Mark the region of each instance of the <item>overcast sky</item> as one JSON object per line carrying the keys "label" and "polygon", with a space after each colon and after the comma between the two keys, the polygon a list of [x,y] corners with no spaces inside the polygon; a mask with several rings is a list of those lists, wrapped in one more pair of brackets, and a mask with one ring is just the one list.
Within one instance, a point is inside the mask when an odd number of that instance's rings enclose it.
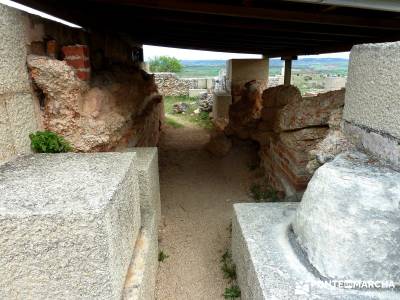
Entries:
{"label": "overcast sky", "polygon": [[[152,57],[164,55],[171,56],[175,57],[181,60],[225,60],[233,58],[260,58],[262,55],[246,54],[240,54],[219,52],[215,52],[194,50],[183,49],[162,47],[146,45],[144,45],[144,53],[145,61]],[[350,52],[343,52],[339,53],[335,53],[318,55],[311,55],[306,57],[323,57],[348,58]]]}

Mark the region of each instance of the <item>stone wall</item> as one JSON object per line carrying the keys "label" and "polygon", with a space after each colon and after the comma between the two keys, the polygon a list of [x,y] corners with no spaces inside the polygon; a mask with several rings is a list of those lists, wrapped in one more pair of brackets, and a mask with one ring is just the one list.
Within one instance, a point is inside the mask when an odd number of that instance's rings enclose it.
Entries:
{"label": "stone wall", "polygon": [[263,108],[261,116],[261,121],[258,126],[258,134],[262,137],[261,141],[265,145],[261,148],[260,155],[272,186],[278,190],[285,192],[286,196],[295,196],[294,200],[300,200],[300,196],[306,187],[312,175],[306,170],[310,159],[309,152],[317,148],[318,143],[322,141],[328,134],[331,115],[342,110],[344,103],[344,90],[337,91],[320,94],[314,97],[301,97],[299,90],[292,86],[280,86],[263,91]]}
{"label": "stone wall", "polygon": [[40,126],[37,99],[33,96],[26,65],[27,46],[29,42],[29,20],[27,16],[16,10],[0,4],[0,35],[1,39],[0,56],[0,163],[10,160],[18,154],[30,153],[30,141],[28,135],[32,132],[36,131]]}
{"label": "stone wall", "polygon": [[[5,122],[0,127],[0,161],[6,161],[16,154],[30,152],[29,134],[39,129],[51,130],[65,137],[72,145],[76,151],[108,151],[127,146],[155,146],[158,142],[163,107],[162,98],[158,93],[153,77],[140,69],[140,64],[131,59],[132,50],[139,45],[116,34],[112,36],[106,33],[98,32],[89,33],[85,31],[67,27],[63,25],[25,14],[5,6],[1,6],[1,33],[4,37],[0,65],[0,112]],[[29,66],[30,78],[28,72],[27,65]]]}
{"label": "stone wall", "polygon": [[45,128],[58,133],[71,142],[75,150],[84,152],[95,151],[106,151],[111,150],[123,143],[130,144],[134,140],[136,144],[142,146],[153,146],[157,144],[160,125],[161,108],[160,104],[162,99],[158,94],[153,77],[142,71],[133,67],[116,66],[106,71],[98,72],[93,77],[90,84],[79,79],[72,67],[61,61],[43,56],[30,56],[28,58],[28,65],[35,83],[45,95],[45,105],[43,109],[43,123]]}
{"label": "stone wall", "polygon": [[214,88],[215,84],[215,78],[180,78],[174,73],[154,73],[155,81],[157,85],[159,92],[164,96],[191,96],[191,90],[202,90],[206,90],[210,91]]}
{"label": "stone wall", "polygon": [[229,113],[229,123],[224,130],[226,136],[235,136],[241,139],[251,139],[257,141],[260,146],[259,156],[266,173],[268,183],[277,190],[282,192],[293,200],[300,200],[301,194],[307,186],[313,172],[322,164],[331,159],[345,148],[346,141],[340,130],[341,115],[344,103],[344,90],[329,92],[312,97],[302,97],[299,90],[293,86],[278,86],[267,89],[260,95],[256,82],[249,82],[242,91],[241,99],[230,106]]}
{"label": "stone wall", "polygon": [[400,68],[400,42],[376,44],[355,45],[351,51],[344,114],[344,130],[348,138],[361,150],[366,151],[378,158],[382,159],[391,164],[395,169],[400,169],[400,91],[399,87],[400,75],[398,71]]}
{"label": "stone wall", "polygon": [[159,92],[164,96],[189,96],[189,89],[195,89],[195,80],[187,80],[178,78],[175,73],[155,73],[155,81],[157,85]]}

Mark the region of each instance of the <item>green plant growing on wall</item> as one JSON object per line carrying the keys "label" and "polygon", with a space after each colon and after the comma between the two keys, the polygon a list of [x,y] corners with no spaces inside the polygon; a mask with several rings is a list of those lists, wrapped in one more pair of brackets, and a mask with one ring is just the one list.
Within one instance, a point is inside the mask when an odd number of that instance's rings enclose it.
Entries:
{"label": "green plant growing on wall", "polygon": [[236,267],[234,263],[233,262],[231,254],[229,250],[226,250],[221,259],[221,269],[225,275],[223,276],[231,281],[237,280],[236,279]]}
{"label": "green plant growing on wall", "polygon": [[268,185],[263,185],[255,183],[250,188],[250,193],[251,197],[256,201],[254,202],[275,202],[279,201],[277,191]]}
{"label": "green plant growing on wall", "polygon": [[51,131],[38,131],[29,135],[31,142],[31,146],[34,151],[38,153],[63,153],[72,151],[73,149],[69,143],[62,137],[55,133]]}
{"label": "green plant growing on wall", "polygon": [[230,287],[225,289],[225,293],[223,295],[225,299],[235,299],[240,297],[241,296],[241,292],[239,286],[235,285],[234,285]]}
{"label": "green plant growing on wall", "polygon": [[158,261],[160,262],[164,262],[169,256],[162,251],[160,251],[158,257]]}
{"label": "green plant growing on wall", "polygon": [[158,56],[160,57],[155,57],[150,59],[149,61],[150,71],[153,72],[172,72],[177,73],[181,71],[183,67],[183,66],[179,60],[173,57],[165,56]]}

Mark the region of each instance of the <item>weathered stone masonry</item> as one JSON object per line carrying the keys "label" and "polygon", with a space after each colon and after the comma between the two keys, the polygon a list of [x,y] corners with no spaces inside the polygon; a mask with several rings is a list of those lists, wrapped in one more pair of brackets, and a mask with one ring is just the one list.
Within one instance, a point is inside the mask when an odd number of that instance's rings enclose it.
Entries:
{"label": "weathered stone masonry", "polygon": [[1,39],[0,56],[0,163],[12,159],[16,154],[30,153],[30,141],[28,135],[40,127],[38,102],[32,91],[26,66],[27,45],[30,41],[29,30],[30,32],[30,24],[27,16],[16,10],[0,5],[0,35]]}
{"label": "weathered stone masonry", "polygon": [[158,142],[162,112],[162,98],[158,93],[153,77],[141,70],[131,59],[132,48],[138,45],[117,35],[112,36],[99,32],[89,33],[29,15],[2,5],[0,9],[1,34],[2,40],[0,63],[0,112],[4,123],[0,123],[0,161],[7,161],[16,155],[30,152],[29,134],[39,129],[51,130],[65,137],[73,146],[76,151],[99,151],[112,150],[125,146],[155,146]]}
{"label": "weathered stone masonry", "polygon": [[265,169],[268,182],[274,188],[295,200],[299,200],[309,181],[313,172],[317,168],[340,152],[347,149],[347,142],[339,129],[344,102],[344,90],[333,91],[312,97],[302,97],[299,90],[293,86],[279,86],[266,89],[261,96],[258,91],[257,82],[249,82],[242,91],[242,95],[240,100],[231,105],[229,113],[229,123],[224,132],[229,136],[233,135],[243,139],[251,139],[257,141],[261,147],[259,153],[262,165]]}

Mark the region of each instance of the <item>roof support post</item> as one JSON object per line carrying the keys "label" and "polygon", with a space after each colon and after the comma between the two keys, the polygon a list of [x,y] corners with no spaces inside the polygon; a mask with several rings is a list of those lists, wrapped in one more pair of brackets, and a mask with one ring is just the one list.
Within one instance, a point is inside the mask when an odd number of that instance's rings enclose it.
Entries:
{"label": "roof support post", "polygon": [[284,78],[284,85],[287,86],[291,84],[291,80],[292,62],[293,60],[297,60],[297,56],[291,56],[287,57],[283,57],[280,59],[285,61]]}

